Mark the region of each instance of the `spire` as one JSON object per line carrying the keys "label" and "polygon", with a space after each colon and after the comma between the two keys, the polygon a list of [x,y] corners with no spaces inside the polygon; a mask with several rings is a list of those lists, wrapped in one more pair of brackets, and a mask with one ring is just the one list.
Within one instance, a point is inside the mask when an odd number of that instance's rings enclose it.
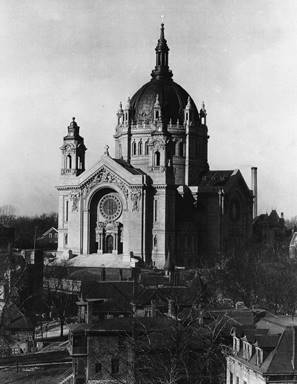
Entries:
{"label": "spire", "polygon": [[164,24],[162,21],[161,26],[160,33],[160,37],[158,40],[157,45],[155,49],[156,53],[156,64],[155,68],[152,72],[152,77],[157,79],[161,79],[163,78],[168,79],[172,77],[172,73],[168,66],[168,54],[169,50],[166,39],[165,40],[164,28]]}

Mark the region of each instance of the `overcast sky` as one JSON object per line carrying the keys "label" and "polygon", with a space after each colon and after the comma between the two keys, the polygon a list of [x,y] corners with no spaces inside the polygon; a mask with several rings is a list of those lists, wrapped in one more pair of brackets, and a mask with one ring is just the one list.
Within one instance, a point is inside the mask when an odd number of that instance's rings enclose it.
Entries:
{"label": "overcast sky", "polygon": [[119,102],[134,94],[138,88],[148,81],[155,62],[154,50],[159,33],[160,15],[165,15],[165,32],[170,50],[169,63],[174,75],[174,80],[188,91],[198,107],[205,100],[208,114],[209,139],[209,161],[212,169],[240,169],[250,186],[250,166],[258,166],[259,210],[265,212],[275,208],[289,217],[297,214],[297,75],[297,1],[228,0],[152,1],[126,0],[35,0],[0,0],[0,77],[0,124],[1,130],[0,153],[1,174],[0,205],[13,204],[20,215],[57,211],[57,193],[54,187],[58,182],[61,162],[60,146],[72,116],[76,117],[87,147],[87,168],[101,157],[105,143],[113,147],[113,136]]}

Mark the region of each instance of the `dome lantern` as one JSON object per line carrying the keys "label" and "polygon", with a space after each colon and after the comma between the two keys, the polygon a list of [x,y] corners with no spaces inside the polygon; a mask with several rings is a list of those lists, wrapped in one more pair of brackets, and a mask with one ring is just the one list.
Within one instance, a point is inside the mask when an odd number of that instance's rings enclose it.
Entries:
{"label": "dome lantern", "polygon": [[160,37],[157,43],[157,45],[155,49],[156,53],[156,64],[155,68],[152,72],[152,77],[158,79],[169,79],[172,77],[172,73],[168,65],[168,55],[169,49],[167,44],[167,40],[165,39],[164,28],[164,24],[162,21],[160,32]]}

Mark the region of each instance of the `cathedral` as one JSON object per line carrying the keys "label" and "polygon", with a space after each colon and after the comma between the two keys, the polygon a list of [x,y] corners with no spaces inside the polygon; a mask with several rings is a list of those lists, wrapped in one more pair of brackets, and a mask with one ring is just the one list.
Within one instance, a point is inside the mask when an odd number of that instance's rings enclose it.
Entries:
{"label": "cathedral", "polygon": [[172,79],[173,75],[169,67],[169,51],[162,22],[156,49],[156,64],[151,74],[151,79],[138,90],[124,105],[120,104],[116,117],[116,125],[114,134],[115,152],[112,158],[107,145],[100,160],[90,169],[85,168],[86,147],[77,122],[73,117],[61,147],[62,158],[61,175],[58,188],[59,198],[58,254],[70,257],[73,265],[118,267],[123,268],[135,265],[137,260],[146,265],[161,269],[169,269],[175,266],[189,267],[217,261],[228,250],[244,244],[250,234],[255,196],[248,187],[239,170],[210,170],[208,162],[208,133],[206,108],[203,103],[200,110],[186,91]]}

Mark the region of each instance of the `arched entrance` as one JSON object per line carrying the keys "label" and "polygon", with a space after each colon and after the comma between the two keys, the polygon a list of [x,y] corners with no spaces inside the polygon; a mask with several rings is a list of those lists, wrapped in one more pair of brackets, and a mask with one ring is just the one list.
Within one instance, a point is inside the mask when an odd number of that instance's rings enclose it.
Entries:
{"label": "arched entrance", "polygon": [[110,188],[102,188],[95,193],[90,203],[90,253],[113,253],[115,254],[122,253],[122,231],[123,227],[122,222],[122,213],[123,207],[121,198],[118,192]]}
{"label": "arched entrance", "polygon": [[105,238],[105,246],[104,253],[112,253],[113,251],[113,236],[111,235],[107,235]]}

